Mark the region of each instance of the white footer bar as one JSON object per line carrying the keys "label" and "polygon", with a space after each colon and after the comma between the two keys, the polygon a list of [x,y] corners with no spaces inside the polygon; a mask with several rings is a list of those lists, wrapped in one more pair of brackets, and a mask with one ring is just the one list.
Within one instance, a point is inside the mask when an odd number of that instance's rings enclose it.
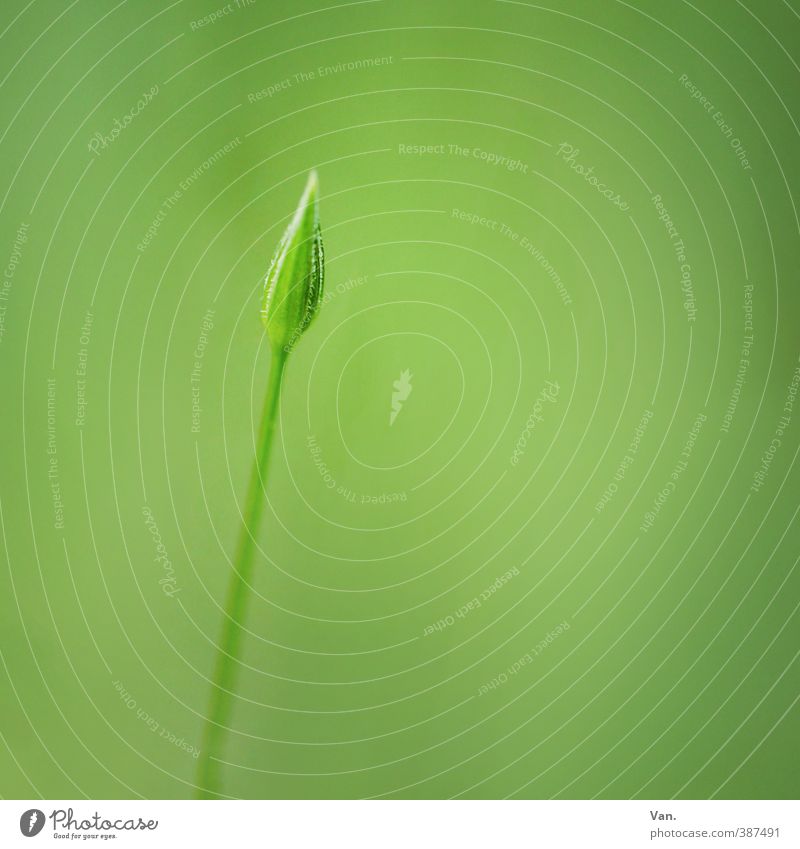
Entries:
{"label": "white footer bar", "polygon": [[763,849],[800,847],[800,805],[794,801],[271,801],[22,801],[0,801],[0,846],[72,845],[108,845],[122,847],[185,847],[214,845],[225,847],[323,847],[327,849],[429,849],[440,849],[564,847],[630,849],[645,847],[759,847]]}

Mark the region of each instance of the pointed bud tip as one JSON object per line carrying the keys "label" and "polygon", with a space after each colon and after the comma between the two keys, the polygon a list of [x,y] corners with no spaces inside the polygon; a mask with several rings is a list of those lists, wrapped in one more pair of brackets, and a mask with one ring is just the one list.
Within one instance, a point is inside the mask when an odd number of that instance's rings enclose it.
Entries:
{"label": "pointed bud tip", "polygon": [[308,177],[304,194],[308,201],[315,200],[319,191],[319,180],[317,171],[313,168],[310,172]]}

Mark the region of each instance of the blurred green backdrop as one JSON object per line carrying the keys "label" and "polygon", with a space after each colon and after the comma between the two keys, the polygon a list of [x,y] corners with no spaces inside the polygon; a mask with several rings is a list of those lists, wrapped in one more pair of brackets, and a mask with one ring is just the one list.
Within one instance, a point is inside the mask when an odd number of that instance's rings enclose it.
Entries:
{"label": "blurred green backdrop", "polygon": [[[320,316],[289,361],[223,784],[230,797],[796,797],[798,790],[798,449],[798,150],[800,6],[792,2],[451,2],[445,0],[96,2],[7,0],[0,15],[2,130],[0,373],[2,400],[0,627],[0,793],[5,797],[191,797],[215,647],[270,357],[257,312],[261,280],[311,167],[319,169],[328,290]],[[394,384],[406,370],[411,386],[392,423]]]}

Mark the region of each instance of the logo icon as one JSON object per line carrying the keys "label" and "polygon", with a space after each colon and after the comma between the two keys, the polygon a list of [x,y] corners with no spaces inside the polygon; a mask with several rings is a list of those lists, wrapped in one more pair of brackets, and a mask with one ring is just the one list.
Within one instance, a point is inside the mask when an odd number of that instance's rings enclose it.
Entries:
{"label": "logo icon", "polygon": [[399,379],[393,382],[393,388],[390,418],[390,426],[393,425],[402,407],[402,403],[408,399],[413,388],[411,382],[412,375],[410,370],[406,369],[400,373]]}
{"label": "logo icon", "polygon": [[22,834],[28,837],[36,836],[43,829],[45,822],[45,815],[40,809],[29,809],[22,814],[20,818],[20,829]]}

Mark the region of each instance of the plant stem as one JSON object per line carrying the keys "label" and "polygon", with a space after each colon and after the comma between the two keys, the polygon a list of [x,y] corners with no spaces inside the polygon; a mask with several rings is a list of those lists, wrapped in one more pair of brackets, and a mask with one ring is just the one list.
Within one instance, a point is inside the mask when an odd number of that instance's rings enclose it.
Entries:
{"label": "plant stem", "polygon": [[229,722],[239,661],[238,656],[253,570],[256,541],[262,512],[264,490],[287,353],[280,349],[273,353],[260,427],[257,455],[254,461],[233,568],[230,578],[224,612],[224,619],[213,676],[210,701],[198,766],[197,798],[214,798],[219,796],[220,776],[219,757]]}

